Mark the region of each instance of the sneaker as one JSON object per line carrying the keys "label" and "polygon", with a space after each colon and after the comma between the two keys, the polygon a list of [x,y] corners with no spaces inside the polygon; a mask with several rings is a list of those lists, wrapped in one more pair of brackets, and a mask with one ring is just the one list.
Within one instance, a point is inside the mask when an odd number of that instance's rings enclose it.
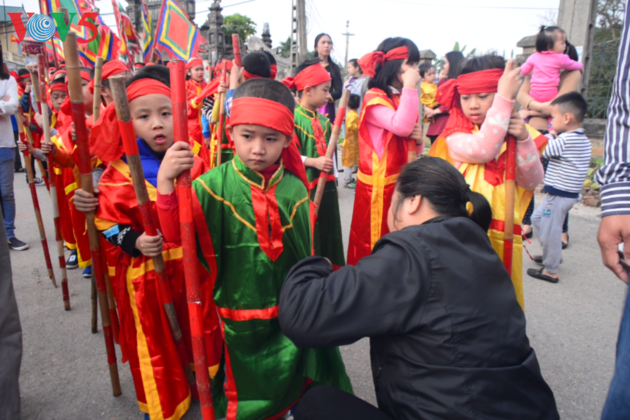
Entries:
{"label": "sneaker", "polygon": [[38,178],[36,178],[34,179],[34,183],[36,186],[40,186],[45,185],[45,183],[42,179]]}
{"label": "sneaker", "polygon": [[10,248],[14,250],[19,251],[25,250],[29,248],[28,244],[21,241],[14,237],[8,240],[8,244]]}
{"label": "sneaker", "polygon": [[83,278],[91,278],[92,272],[92,266],[89,266],[85,268],[82,274]]}
{"label": "sneaker", "polygon": [[347,183],[344,184],[344,187],[350,189],[356,189],[356,181],[353,179],[351,182]]}
{"label": "sneaker", "polygon": [[67,260],[66,261],[66,268],[69,269],[74,269],[78,267],[78,257],[77,250],[72,250]]}

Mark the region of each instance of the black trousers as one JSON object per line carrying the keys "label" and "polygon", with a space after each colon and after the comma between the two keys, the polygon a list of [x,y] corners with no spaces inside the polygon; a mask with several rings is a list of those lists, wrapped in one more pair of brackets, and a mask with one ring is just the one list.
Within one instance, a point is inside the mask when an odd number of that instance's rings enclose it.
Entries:
{"label": "black trousers", "polygon": [[299,402],[293,419],[297,420],[394,420],[389,415],[381,411],[377,408],[357,397],[333,387],[323,386],[317,386],[308,391]]}

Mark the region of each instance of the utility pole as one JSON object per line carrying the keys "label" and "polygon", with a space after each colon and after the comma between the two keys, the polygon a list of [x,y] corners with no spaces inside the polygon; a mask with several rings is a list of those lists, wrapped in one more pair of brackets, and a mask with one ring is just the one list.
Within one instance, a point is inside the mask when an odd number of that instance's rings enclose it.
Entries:
{"label": "utility pole", "polygon": [[299,62],[298,39],[298,26],[297,3],[296,5],[297,0],[292,0],[292,20],[291,43],[291,47],[290,51],[291,57],[291,67],[293,71],[298,66]]}
{"label": "utility pole", "polygon": [[349,33],[349,21],[348,19],[346,26],[346,33],[345,33],[341,35],[346,36],[346,48],[344,66],[348,67],[347,66],[348,61],[349,43],[349,38],[350,36],[354,36],[354,34]]}
{"label": "utility pole", "polygon": [[306,11],[305,0],[292,0],[292,22],[291,45],[291,61],[292,69],[295,69],[303,59],[305,59],[308,54],[306,24]]}

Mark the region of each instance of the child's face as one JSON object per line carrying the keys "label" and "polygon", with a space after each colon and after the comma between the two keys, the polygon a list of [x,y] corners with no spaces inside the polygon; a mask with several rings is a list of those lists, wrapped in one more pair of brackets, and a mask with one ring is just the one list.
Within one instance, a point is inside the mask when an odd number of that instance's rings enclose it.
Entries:
{"label": "child's face", "polygon": [[284,149],[290,145],[290,138],[283,134],[275,130],[259,125],[247,125],[243,124],[235,127],[227,127],[232,139],[238,156],[245,164],[250,169],[259,172],[276,163],[279,159]]}
{"label": "child's face", "polygon": [[466,117],[476,125],[481,125],[485,121],[486,115],[492,104],[494,99],[495,93],[482,93],[478,94],[461,95],[460,102],[462,109]]}
{"label": "child's face", "polygon": [[305,105],[309,108],[313,108],[317,109],[322,107],[328,103],[330,98],[329,92],[331,87],[332,82],[329,81],[313,87],[307,87],[304,92],[302,98],[306,101],[302,104]]}
{"label": "child's face", "polygon": [[448,78],[448,70],[446,68],[442,68],[440,72],[439,77],[440,80]]}
{"label": "child's face", "polygon": [[90,92],[89,87],[89,82],[86,80],[82,79],[81,85],[82,87],[82,93],[84,100],[84,105],[86,109],[86,111],[91,112],[91,111],[93,107],[93,93]]}
{"label": "child's face", "polygon": [[199,82],[203,81],[204,77],[204,70],[203,65],[199,65],[194,67],[189,70],[189,73],[192,79],[198,82]]}
{"label": "child's face", "polygon": [[567,41],[566,34],[560,31],[556,31],[554,35],[555,42],[554,43],[553,51],[559,53],[564,53],[566,50],[566,43]]}
{"label": "child's face", "polygon": [[552,106],[552,111],[551,115],[552,119],[551,124],[554,131],[558,134],[563,133],[567,131],[567,126],[571,123],[572,115],[568,113],[563,113],[558,105]]}
{"label": "child's face", "polygon": [[53,107],[55,111],[59,111],[60,108],[64,100],[66,99],[67,95],[65,92],[57,91],[55,91],[51,93],[51,100]]}
{"label": "child's face", "polygon": [[436,72],[435,68],[430,68],[429,70],[425,72],[424,79],[426,82],[431,83],[435,83],[436,77]]}
{"label": "child's face", "polygon": [[172,107],[171,97],[159,94],[151,94],[139,97],[130,102],[130,108],[134,129],[137,137],[143,139],[152,150],[157,153],[164,152],[173,144],[174,139],[173,130]]}
{"label": "child's face", "polygon": [[351,77],[358,77],[360,74],[359,70],[358,72],[358,67],[355,67],[353,63],[348,63],[347,67],[348,69],[348,75]]}

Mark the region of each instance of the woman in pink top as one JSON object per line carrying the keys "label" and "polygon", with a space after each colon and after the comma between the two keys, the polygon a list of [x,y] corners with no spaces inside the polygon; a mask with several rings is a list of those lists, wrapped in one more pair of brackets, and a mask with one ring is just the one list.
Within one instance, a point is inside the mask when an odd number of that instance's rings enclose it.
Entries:
{"label": "woman in pink top", "polygon": [[389,38],[382,42],[376,51],[361,58],[358,62],[364,74],[370,78],[368,86],[369,90],[364,97],[359,123],[359,164],[353,216],[350,234],[347,263],[354,265],[363,257],[370,255],[373,247],[380,238],[389,232],[387,225],[387,215],[397,177],[404,165],[417,154],[421,154],[424,148],[422,128],[419,122],[419,97],[417,87],[421,79],[418,68],[420,56],[417,46],[410,40],[403,38]]}
{"label": "woman in pink top", "polygon": [[567,40],[566,33],[561,28],[554,26],[548,27],[542,26],[536,40],[536,53],[532,54],[521,68],[521,74],[526,77],[533,72],[531,79],[531,87],[530,94],[533,99],[539,102],[547,102],[552,100],[557,96],[560,83],[560,71],[565,70],[569,71],[582,70],[583,66],[581,63],[572,60],[565,52],[567,48]]}

